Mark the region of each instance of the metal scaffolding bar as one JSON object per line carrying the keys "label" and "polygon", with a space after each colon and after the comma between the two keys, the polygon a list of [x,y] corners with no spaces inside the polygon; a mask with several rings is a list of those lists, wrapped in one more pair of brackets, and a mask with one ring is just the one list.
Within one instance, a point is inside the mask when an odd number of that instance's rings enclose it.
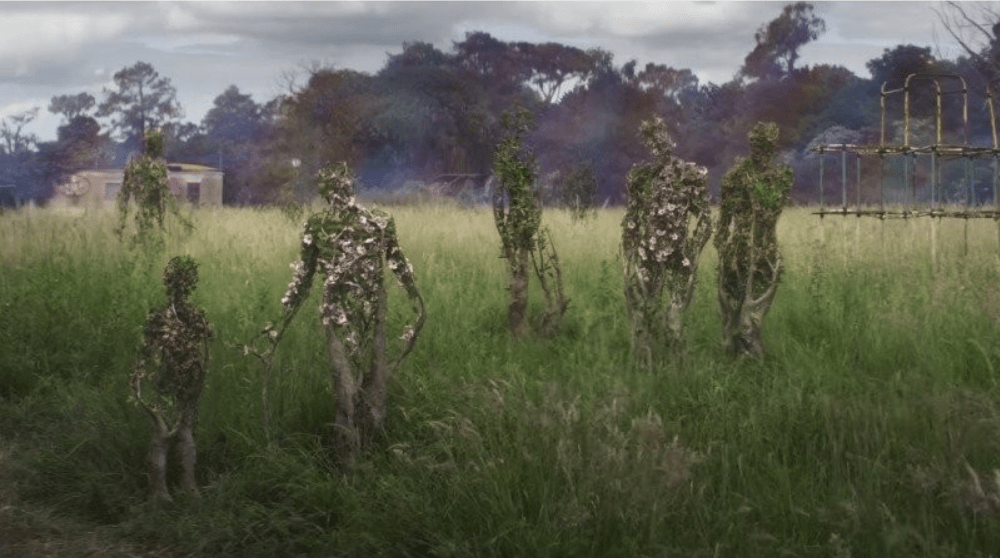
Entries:
{"label": "metal scaffolding bar", "polygon": [[[992,138],[992,146],[969,146],[968,87],[964,77],[954,74],[909,74],[900,88],[888,89],[888,82],[882,84],[880,93],[881,115],[880,140],[878,144],[860,144],[846,143],[817,145],[809,149],[820,156],[819,171],[820,215],[835,214],[874,215],[882,218],[919,216],[972,218],[983,217],[1000,219],[1000,139],[997,132],[992,88],[987,87],[987,100]],[[934,134],[930,144],[923,145],[914,135],[912,110],[916,88],[920,84],[930,84],[934,95]],[[862,158],[879,157],[879,209],[862,208]],[[825,158],[830,153],[839,153],[841,158],[841,210],[826,209]],[[978,209],[975,182],[976,175],[975,164],[977,160],[990,160],[993,165],[993,209]],[[944,100],[946,96],[961,96],[961,143],[945,139]],[[890,143],[888,136],[887,99],[902,94],[903,108],[903,128],[900,143]],[[902,157],[902,193],[894,190],[893,200],[887,200],[886,158]],[[849,210],[847,199],[847,153],[854,153],[857,158],[857,182],[856,209]],[[925,155],[930,157],[929,182],[929,199],[920,185],[927,171],[921,171],[918,161]],[[965,208],[946,208],[947,192],[963,192]],[[945,173],[945,162],[962,160],[963,170],[956,175],[957,169]],[[942,182],[947,175],[964,181],[956,190]],[[901,203],[899,210],[887,208]]]}

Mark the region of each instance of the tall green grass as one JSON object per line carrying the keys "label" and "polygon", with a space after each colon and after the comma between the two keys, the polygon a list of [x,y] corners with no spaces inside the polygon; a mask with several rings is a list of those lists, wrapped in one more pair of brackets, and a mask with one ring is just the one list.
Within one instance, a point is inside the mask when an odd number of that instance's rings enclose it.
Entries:
{"label": "tall green grass", "polygon": [[[322,333],[313,303],[292,326],[275,358],[269,394],[273,436],[263,429],[260,363],[240,350],[267,321],[277,320],[301,228],[279,211],[224,208],[194,211],[195,233],[171,232],[163,254],[132,254],[111,233],[114,214],[36,210],[0,214],[0,443],[6,450],[2,475],[16,485],[16,507],[38,507],[100,529],[101,536],[155,552],[210,556],[991,556],[1000,548],[1000,490],[992,472],[1000,468],[1000,399],[998,391],[1000,296],[996,223],[985,220],[939,222],[937,265],[930,259],[930,221],[815,217],[805,209],[789,209],[778,224],[786,271],[764,328],[766,359],[733,362],[721,352],[713,251],[706,249],[683,352],[650,371],[631,364],[618,253],[621,211],[606,210],[581,223],[554,209],[544,213],[560,251],[570,308],[559,337],[516,341],[506,334],[506,270],[489,210],[430,205],[390,208],[428,306],[428,321],[419,343],[392,386],[387,432],[348,470],[331,463],[327,450],[333,411]],[[165,507],[148,504],[143,461],[150,434],[146,417],[127,401],[127,381],[146,311],[163,300],[160,272],[171,255],[190,253],[200,264],[201,282],[192,299],[204,308],[216,332],[197,434],[203,499]],[[392,320],[408,318],[402,296],[389,308]]]}

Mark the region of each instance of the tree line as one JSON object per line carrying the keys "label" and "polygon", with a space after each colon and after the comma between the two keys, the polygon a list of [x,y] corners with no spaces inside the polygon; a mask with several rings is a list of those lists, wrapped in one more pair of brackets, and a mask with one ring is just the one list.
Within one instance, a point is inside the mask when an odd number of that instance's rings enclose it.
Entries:
{"label": "tree line", "polygon": [[[495,147],[502,137],[501,114],[526,109],[535,123],[524,140],[538,156],[539,179],[550,201],[558,200],[565,181],[584,170],[593,177],[595,203],[625,203],[627,171],[646,157],[646,149],[637,132],[641,122],[661,118],[677,144],[676,155],[708,169],[712,192],[717,192],[723,171],[746,151],[745,136],[757,121],[771,121],[779,127],[779,150],[797,172],[792,198],[811,202],[817,197],[817,162],[807,149],[817,143],[879,143],[881,127],[880,87],[898,88],[910,73],[956,73],[969,81],[971,141],[990,136],[985,87],[1000,75],[1000,16],[995,13],[968,14],[960,4],[946,4],[938,15],[948,30],[958,37],[964,22],[977,22],[982,33],[964,38],[965,53],[951,60],[937,58],[930,47],[899,44],[866,63],[870,76],[858,76],[841,65],[799,65],[801,48],[821,36],[827,27],[809,2],[787,4],[773,20],[761,25],[739,71],[726,84],[702,83],[691,69],[634,60],[618,63],[610,52],[599,48],[586,50],[557,43],[506,42],[480,31],[470,32],[445,51],[424,42],[407,42],[374,74],[316,64],[289,72],[285,92],[261,103],[232,85],[219,95],[200,123],[185,122],[172,82],[143,61],[120,70],[99,99],[88,93],[54,96],[46,110],[63,117],[55,141],[42,142],[24,130],[41,108],[6,117],[0,124],[0,184],[15,184],[22,197],[45,201],[68,175],[85,168],[123,167],[139,149],[139,139],[149,127],[165,133],[167,160],[218,166],[225,172],[224,201],[233,204],[266,204],[311,199],[315,194],[312,176],[327,163],[346,161],[356,170],[361,189],[394,190],[448,175],[490,175]],[[931,89],[914,94],[913,115],[926,118],[934,112]],[[954,134],[960,119],[944,122]],[[959,100],[947,97],[945,112]]]}

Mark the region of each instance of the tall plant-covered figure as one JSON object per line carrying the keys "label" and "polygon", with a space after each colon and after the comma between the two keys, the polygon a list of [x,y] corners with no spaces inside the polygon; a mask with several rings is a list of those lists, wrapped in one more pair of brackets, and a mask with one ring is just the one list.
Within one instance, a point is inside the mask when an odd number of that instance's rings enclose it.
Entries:
{"label": "tall plant-covered figure", "polygon": [[779,129],[774,123],[759,123],[749,132],[750,158],[739,158],[734,166],[723,177],[721,185],[721,207],[719,227],[714,240],[719,256],[718,295],[722,317],[723,345],[734,355],[763,356],[762,322],[774,299],[783,265],[777,243],[776,226],[793,180],[791,167],[774,163]]}
{"label": "tall plant-covered figure", "polygon": [[167,164],[163,158],[164,148],[164,138],[162,133],[156,130],[146,131],[143,141],[143,153],[129,162],[124,172],[122,186],[117,196],[117,202],[119,213],[119,221],[115,232],[120,238],[125,230],[130,210],[130,200],[134,203],[136,212],[134,218],[136,229],[134,241],[143,244],[162,242],[162,237],[154,235],[154,228],[164,229],[164,217],[168,209],[187,228],[191,228],[191,223],[180,215],[177,202],[169,187]]}
{"label": "tall plant-covered figure", "polygon": [[148,458],[148,476],[153,495],[168,501],[172,500],[166,484],[168,452],[171,442],[175,442],[182,469],[181,488],[194,495],[198,494],[195,478],[196,447],[193,432],[197,418],[199,402],[206,375],[208,358],[208,342],[213,336],[203,310],[193,304],[188,297],[198,284],[198,265],[189,256],[177,256],[169,261],[163,274],[168,300],[164,305],[148,312],[140,356],[129,381],[136,400],[153,422],[152,442]]}
{"label": "tall plant-covered figure", "polygon": [[627,176],[628,200],[622,226],[622,241],[625,297],[632,328],[633,350],[637,357],[649,363],[660,347],[668,348],[676,346],[682,337],[682,317],[692,298],[696,282],[699,258],[712,233],[712,223],[709,205],[706,169],[674,157],[672,141],[661,118],[641,123],[640,132],[653,157],[651,162],[634,166]]}
{"label": "tall plant-covered figure", "polygon": [[[345,162],[318,172],[319,192],[330,205],[327,209],[311,216],[305,224],[300,260],[293,264],[294,276],[283,298],[284,322],[280,331],[269,331],[275,343],[304,302],[317,271],[324,277],[320,314],[327,333],[327,342],[336,401],[335,426],[335,451],[340,459],[347,460],[383,426],[387,408],[388,383],[402,361],[412,350],[425,321],[425,305],[415,280],[412,266],[400,249],[393,219],[387,214],[357,205],[354,195],[354,176]],[[384,281],[384,270],[388,266],[412,303],[415,318],[401,333],[402,346],[395,357],[390,359],[390,341],[387,335],[387,293]]]}
{"label": "tall plant-covered figure", "polygon": [[560,264],[548,228],[541,227],[542,205],[540,194],[534,185],[537,173],[535,157],[523,144],[523,138],[529,127],[531,117],[527,110],[522,109],[512,114],[508,113],[503,116],[504,135],[495,152],[494,171],[500,183],[493,195],[493,211],[495,223],[501,239],[502,257],[508,261],[510,278],[508,314],[508,328],[515,337],[523,336],[526,325],[529,295],[529,278],[532,264],[546,298],[546,306],[541,322],[542,332],[547,335],[555,334],[568,305],[563,288]]}

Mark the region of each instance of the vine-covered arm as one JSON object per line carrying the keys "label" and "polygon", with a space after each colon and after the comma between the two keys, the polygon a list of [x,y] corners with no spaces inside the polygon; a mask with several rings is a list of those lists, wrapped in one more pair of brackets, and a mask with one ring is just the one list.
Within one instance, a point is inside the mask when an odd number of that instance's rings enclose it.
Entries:
{"label": "vine-covered arm", "polygon": [[388,266],[392,271],[413,305],[415,316],[414,321],[404,328],[401,338],[405,341],[405,345],[395,364],[398,365],[412,350],[426,319],[426,309],[425,304],[416,282],[411,263],[401,251],[396,234],[394,222],[390,219],[387,225],[386,260]]}
{"label": "vine-covered arm", "polygon": [[156,365],[155,361],[156,359],[151,343],[151,336],[149,331],[147,330],[144,335],[143,343],[139,350],[139,354],[129,379],[129,383],[134,395],[134,401],[155,421],[161,421],[162,419],[159,414],[145,399],[142,392],[142,383],[147,374],[147,367],[151,364]]}
{"label": "vine-covered arm", "polygon": [[315,274],[318,261],[318,251],[308,223],[301,244],[300,259],[290,265],[294,271],[292,280],[289,284],[281,301],[283,308],[283,317],[280,331],[284,330],[290,323],[307,297]]}

